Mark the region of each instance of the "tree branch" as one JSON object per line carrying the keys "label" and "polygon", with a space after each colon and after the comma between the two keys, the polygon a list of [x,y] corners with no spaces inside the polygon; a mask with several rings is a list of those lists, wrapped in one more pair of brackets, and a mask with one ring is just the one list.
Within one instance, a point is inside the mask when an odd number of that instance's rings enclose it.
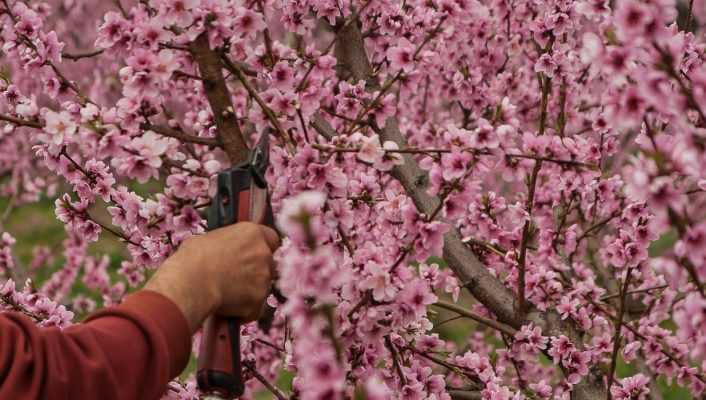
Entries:
{"label": "tree branch", "polygon": [[494,329],[510,336],[514,336],[517,330],[510,326],[475,313],[460,306],[455,304],[443,301],[438,301],[433,305],[451,311]]}
{"label": "tree branch", "polygon": [[391,353],[393,361],[393,365],[397,373],[401,383],[403,386],[407,386],[407,380],[402,369],[401,363],[400,363],[398,351],[388,335],[384,337],[385,345]]}
{"label": "tree branch", "polygon": [[[549,157],[526,154],[512,153],[494,153],[489,150],[479,149],[470,147],[458,149],[444,148],[428,148],[407,147],[395,149],[382,149],[387,154],[412,154],[435,155],[457,151],[468,152],[478,156],[501,156],[512,159],[514,158],[527,159],[558,164],[562,166],[569,167],[584,168],[596,170],[599,166],[569,159],[560,159]],[[339,147],[327,145],[313,144],[316,149],[331,152],[352,153],[360,151],[360,147]],[[326,121],[322,119],[322,122],[330,127]],[[337,132],[333,131],[331,133],[335,136]],[[322,118],[317,115],[316,118]]]}
{"label": "tree branch", "polygon": [[[513,294],[498,278],[490,274],[487,268],[481,264],[475,255],[463,242],[456,230],[454,228],[444,236],[443,256],[449,267],[464,284],[474,297],[492,312],[498,320],[515,328],[520,327],[523,323],[530,322],[541,328],[544,336],[553,336],[566,335],[577,347],[582,347],[582,340],[575,327],[561,319],[560,315],[554,311],[540,312],[536,310],[529,310],[524,320],[517,319],[513,307]],[[412,156],[408,154],[403,154],[404,164],[394,167],[391,174],[397,179],[414,202],[418,210],[428,215],[439,206],[439,200],[428,195],[426,191],[427,176],[420,168]],[[591,373],[574,387],[573,395],[575,400],[590,400],[605,398],[605,384],[601,375],[597,373]],[[399,130],[397,118],[389,118],[383,129],[378,132],[382,140],[392,140],[402,148],[406,147],[406,142]],[[349,47],[347,51],[358,49],[364,50],[364,46]]]}
{"label": "tree branch", "polygon": [[344,25],[337,33],[334,54],[338,62],[336,66],[337,75],[340,77],[352,78],[356,82],[364,80],[369,88],[379,88],[379,84],[372,74],[372,70],[366,52],[362,35],[359,26],[359,21],[356,19]]}
{"label": "tree branch", "polygon": [[81,53],[71,53],[63,52],[62,57],[73,61],[77,61],[82,59],[85,58],[91,58],[99,55],[103,53],[105,49],[99,49],[95,50]]}
{"label": "tree branch", "polygon": [[[536,160],[528,183],[528,195],[526,205],[526,211],[529,217],[523,227],[520,251],[518,261],[518,277],[517,312],[519,316],[523,315],[528,309],[525,292],[526,281],[525,277],[526,273],[526,255],[531,232],[531,219],[538,176],[542,166],[542,160]],[[543,135],[545,130],[548,104],[548,97],[551,90],[551,79],[540,73],[539,76],[542,87],[541,92],[541,108],[538,135]]]}
{"label": "tree branch", "polygon": [[628,288],[632,271],[632,268],[628,268],[620,293],[621,293],[618,315],[618,319],[615,325],[615,331],[613,339],[613,348],[610,367],[610,371],[608,376],[607,393],[607,400],[612,400],[612,395],[610,390],[614,381],[615,370],[617,365],[617,359],[620,348],[621,336],[627,293]]}
{"label": "tree branch", "polygon": [[11,123],[17,126],[22,126],[35,128],[39,129],[43,129],[44,125],[38,122],[34,121],[26,120],[14,117],[8,115],[0,114],[0,120]]}
{"label": "tree branch", "polygon": [[453,390],[449,390],[448,393],[452,400],[481,400],[482,396],[480,391]]}
{"label": "tree branch", "polygon": [[[473,253],[463,242],[460,236],[454,229],[445,234],[443,256],[449,266],[460,280],[464,283],[474,296],[493,312],[502,321],[508,323],[516,323],[512,306],[512,295],[507,288],[482,265]],[[429,215],[440,206],[439,200],[428,195],[426,191],[427,177],[410,154],[402,154],[404,163],[392,169],[392,175],[397,179],[414,202],[419,212]],[[406,147],[406,141],[399,131],[396,119],[390,118],[383,129],[379,133],[382,141],[389,140],[395,142],[401,147]]]}
{"label": "tree branch", "polygon": [[271,383],[262,375],[248,362],[244,362],[243,365],[247,371],[253,374],[254,377],[274,395],[277,400],[286,400],[289,398],[283,394],[280,390]]}
{"label": "tree branch", "polygon": [[149,130],[164,136],[175,138],[183,142],[187,142],[192,143],[210,146],[221,146],[217,139],[213,138],[202,137],[191,135],[165,125],[155,125],[148,123],[144,123],[139,126],[143,130]]}
{"label": "tree branch", "polygon": [[310,121],[310,125],[321,135],[330,140],[337,136],[338,134],[334,128],[319,114],[317,112]]}
{"label": "tree branch", "polygon": [[219,55],[210,48],[207,31],[198,36],[190,46],[193,56],[199,67],[205,93],[213,113],[218,130],[218,138],[233,165],[248,159],[248,148],[241,131],[234,110],[230,94],[223,75],[222,66]]}
{"label": "tree branch", "polygon": [[256,102],[259,105],[263,112],[279,135],[287,147],[291,154],[294,152],[294,145],[287,134],[281,126],[275,114],[270,107],[268,107],[248,80],[243,72],[238,65],[234,64],[227,56],[222,56],[221,58],[225,67],[232,73],[235,75],[245,88],[248,93]]}

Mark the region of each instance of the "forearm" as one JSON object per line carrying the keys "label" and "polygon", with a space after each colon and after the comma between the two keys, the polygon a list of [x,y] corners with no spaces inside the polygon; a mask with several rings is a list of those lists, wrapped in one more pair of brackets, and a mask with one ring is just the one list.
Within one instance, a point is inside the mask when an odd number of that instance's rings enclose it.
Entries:
{"label": "forearm", "polygon": [[143,289],[156,292],[171,300],[181,311],[188,323],[192,334],[198,330],[207,316],[213,313],[220,302],[219,296],[212,281],[208,279],[207,266],[201,266],[197,253],[193,251],[188,254],[190,259],[178,252],[164,263],[147,283]]}
{"label": "forearm", "polygon": [[180,310],[171,301],[157,293],[143,291],[129,297],[124,304],[97,312],[85,322],[62,331],[55,328],[38,328],[29,319],[17,314],[0,314],[0,375],[4,378],[0,386],[0,399],[12,398],[35,399],[43,398],[80,400],[100,398],[110,400],[144,399],[149,400],[159,398],[166,388],[166,383],[185,367],[190,353],[190,328]]}

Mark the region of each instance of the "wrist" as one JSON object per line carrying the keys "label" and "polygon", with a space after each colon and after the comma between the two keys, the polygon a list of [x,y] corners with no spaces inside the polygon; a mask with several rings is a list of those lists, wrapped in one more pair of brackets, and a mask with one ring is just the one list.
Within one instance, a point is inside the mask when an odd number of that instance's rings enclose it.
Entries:
{"label": "wrist", "polygon": [[192,333],[199,329],[204,319],[215,311],[220,303],[219,292],[212,287],[211,280],[203,278],[203,274],[198,274],[196,270],[197,266],[191,263],[183,263],[170,257],[147,283],[143,289],[157,292],[168,298],[175,303],[182,312],[189,324]]}

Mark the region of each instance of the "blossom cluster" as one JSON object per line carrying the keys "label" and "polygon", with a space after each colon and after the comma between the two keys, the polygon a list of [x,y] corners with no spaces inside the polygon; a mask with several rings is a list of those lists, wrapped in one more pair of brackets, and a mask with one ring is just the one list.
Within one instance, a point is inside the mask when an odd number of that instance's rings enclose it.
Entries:
{"label": "blossom cluster", "polygon": [[[247,324],[242,331],[248,398],[265,389],[279,398],[447,399],[475,395],[490,399],[646,398],[659,390],[654,382],[661,377],[701,397],[706,391],[706,116],[706,72],[703,3],[584,0],[360,0],[164,0],[103,2],[88,0],[29,2],[7,0],[0,18],[4,70],[0,72],[0,190],[7,208],[0,216],[0,306],[25,314],[41,325],[68,326],[74,317],[116,303],[136,289],[187,237],[205,232],[204,211],[215,191],[215,175],[240,160],[242,146],[270,134],[270,165],[266,177],[278,226],[287,239],[276,255],[280,296],[269,296],[274,318],[267,332]],[[65,239],[56,246],[36,245],[30,259],[19,257],[12,231],[12,210],[48,200],[65,229]],[[197,397],[194,380],[172,382],[164,395],[171,400]],[[103,255],[98,242],[109,237],[123,243],[125,253]],[[293,377],[290,391],[273,385],[284,371]],[[463,339],[450,336],[446,323],[466,328]],[[22,290],[14,284],[32,278]]]}

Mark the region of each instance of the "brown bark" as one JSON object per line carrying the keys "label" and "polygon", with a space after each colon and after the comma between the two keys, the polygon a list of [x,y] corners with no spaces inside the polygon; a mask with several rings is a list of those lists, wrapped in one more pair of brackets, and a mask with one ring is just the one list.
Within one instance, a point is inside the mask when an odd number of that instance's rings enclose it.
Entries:
{"label": "brown bark", "polygon": [[[530,322],[541,328],[543,336],[554,336],[565,335],[579,348],[583,347],[580,335],[576,328],[570,323],[561,319],[559,314],[554,311],[541,312],[535,309],[529,309],[522,320],[518,319],[513,306],[515,296],[499,279],[493,276],[462,241],[458,232],[453,229],[444,236],[443,258],[459,279],[475,298],[486,307],[502,322],[516,328]],[[428,195],[426,191],[427,177],[418,165],[411,154],[403,154],[404,164],[393,168],[392,174],[401,184],[420,212],[430,215],[439,205],[439,199]],[[350,29],[358,30],[357,34],[343,29],[339,34],[347,35],[339,39],[336,53],[339,63],[344,64],[348,61],[352,64],[341,66],[341,71],[349,71],[355,79],[370,80],[359,75],[365,70],[365,64],[360,60],[367,59],[362,36],[356,23],[350,23]],[[595,367],[580,383],[574,386],[572,399],[579,400],[605,399],[607,393],[603,381],[603,375]],[[385,127],[377,131],[382,141],[390,140],[396,142],[400,148],[406,147],[406,141],[399,130],[397,118],[391,118],[386,121]]]}
{"label": "brown bark", "polygon": [[207,31],[196,38],[190,47],[193,56],[198,65],[203,82],[205,93],[214,116],[218,134],[218,139],[233,165],[237,164],[246,160],[248,156],[248,148],[241,131],[234,110],[229,91],[224,78],[220,56],[210,48]]}

